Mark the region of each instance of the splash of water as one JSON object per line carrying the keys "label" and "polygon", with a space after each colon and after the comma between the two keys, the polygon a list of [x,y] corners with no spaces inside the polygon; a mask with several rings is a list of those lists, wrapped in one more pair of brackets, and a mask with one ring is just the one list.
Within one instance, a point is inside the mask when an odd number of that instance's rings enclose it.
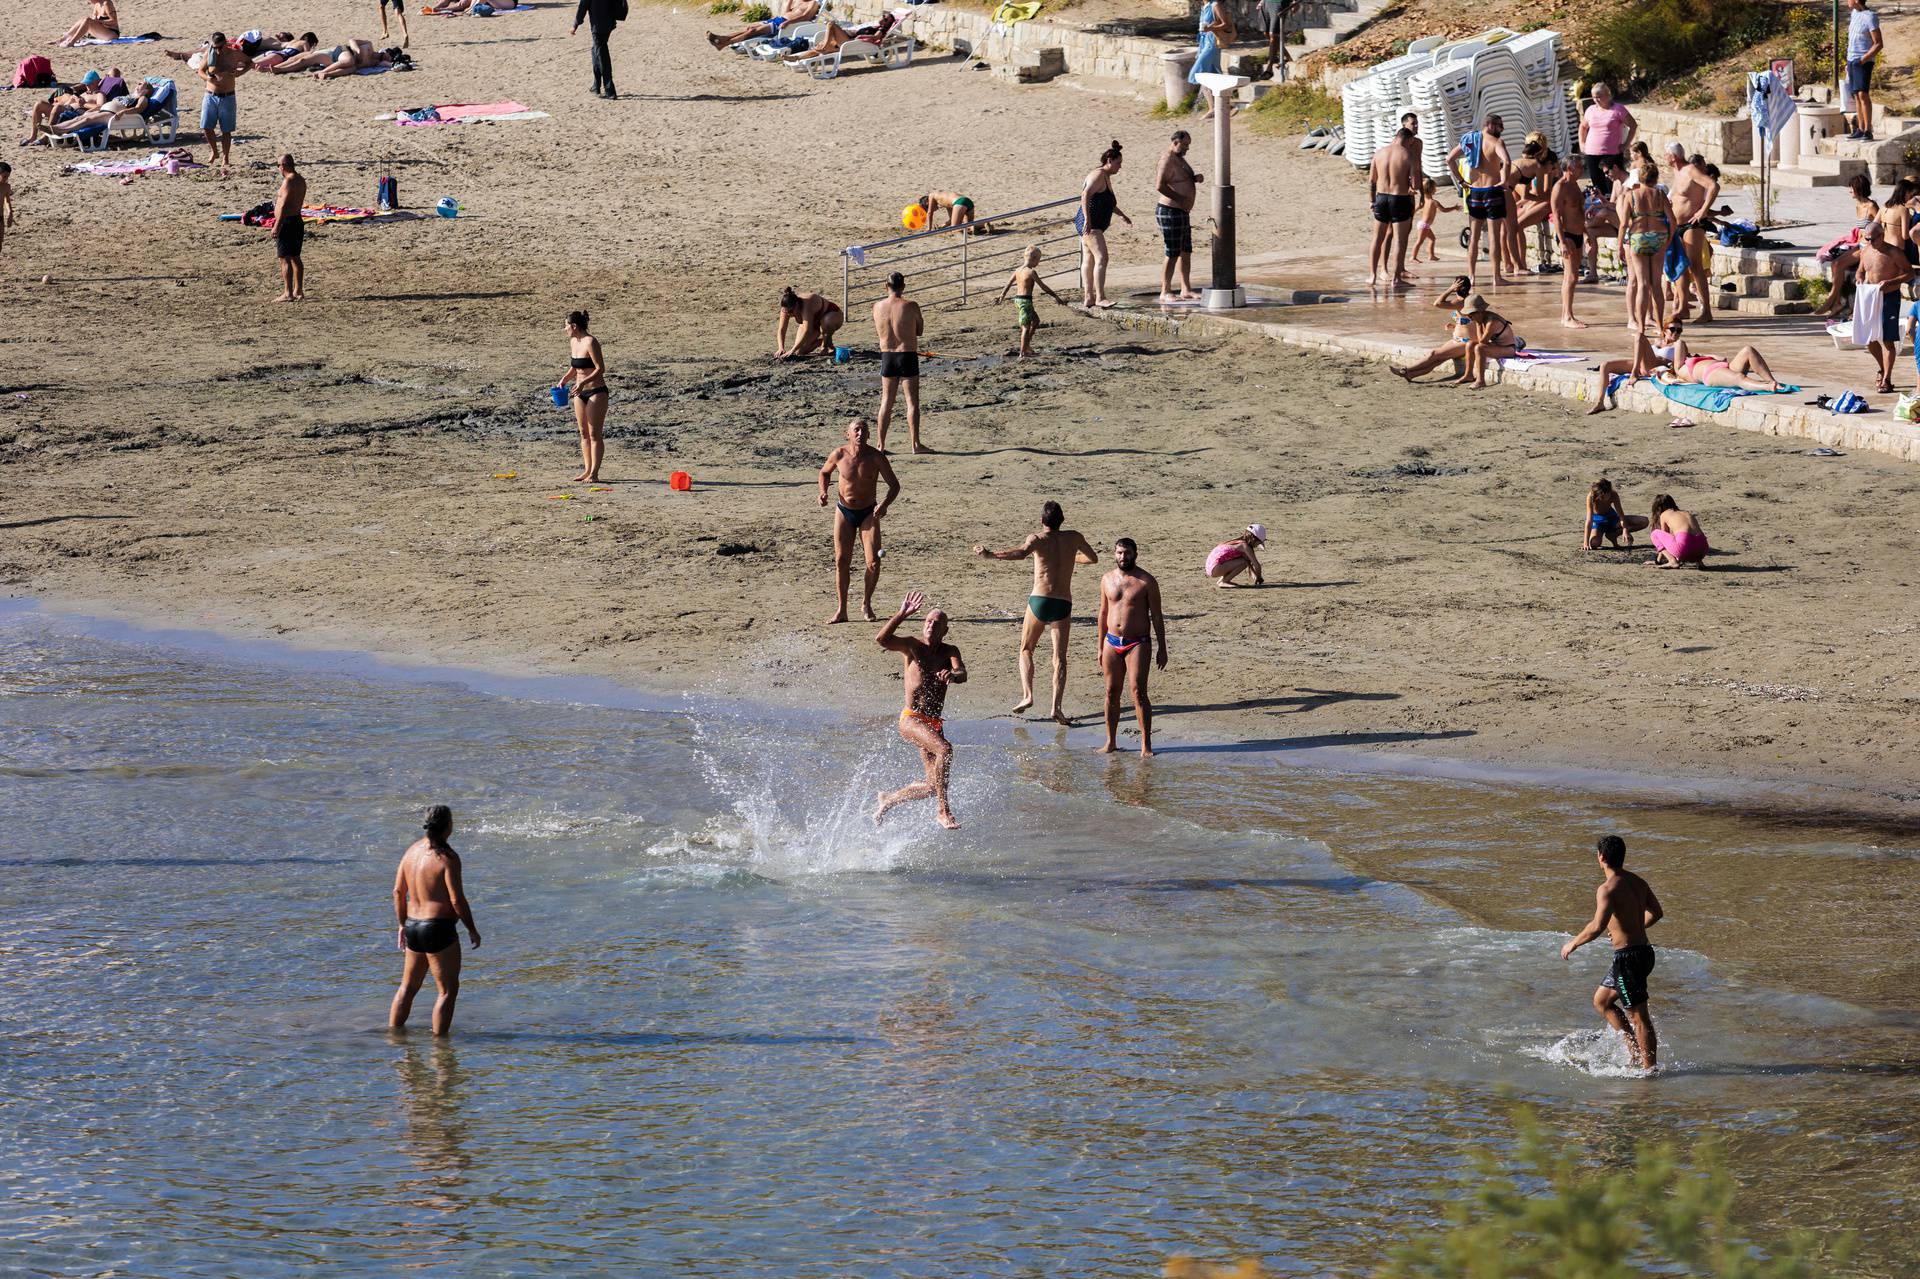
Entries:
{"label": "splash of water", "polygon": [[1631,1058],[1624,1037],[1611,1030],[1590,1029],[1571,1032],[1550,1044],[1528,1046],[1522,1049],[1528,1055],[1555,1065],[1567,1066],[1598,1078],[1646,1078],[1658,1071],[1646,1071]]}

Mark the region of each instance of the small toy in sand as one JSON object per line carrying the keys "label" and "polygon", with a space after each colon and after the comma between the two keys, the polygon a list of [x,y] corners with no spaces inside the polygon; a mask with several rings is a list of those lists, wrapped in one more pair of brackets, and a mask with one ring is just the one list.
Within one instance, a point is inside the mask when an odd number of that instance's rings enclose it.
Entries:
{"label": "small toy in sand", "polygon": [[670,490],[683,492],[690,491],[692,486],[692,480],[691,475],[683,471],[677,471],[670,474],[668,482]]}
{"label": "small toy in sand", "polygon": [[518,477],[516,471],[508,471],[510,472],[494,473],[490,477],[499,480],[514,479]]}
{"label": "small toy in sand", "polygon": [[903,208],[901,218],[903,226],[909,231],[917,232],[926,228],[928,220],[927,210],[921,205],[916,203]]}

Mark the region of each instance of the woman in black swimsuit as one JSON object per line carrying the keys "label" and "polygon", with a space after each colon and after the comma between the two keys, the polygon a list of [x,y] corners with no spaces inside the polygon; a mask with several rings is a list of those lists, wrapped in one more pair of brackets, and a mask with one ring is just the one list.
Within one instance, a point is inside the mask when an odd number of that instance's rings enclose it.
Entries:
{"label": "woman in black swimsuit", "polygon": [[89,16],[76,23],[72,28],[53,44],[58,47],[72,47],[84,40],[114,40],[120,36],[119,21],[113,0],[91,0]]}
{"label": "woman in black swimsuit", "polygon": [[601,343],[588,332],[589,317],[586,311],[573,311],[566,316],[571,366],[555,389],[573,385],[572,401],[579,433],[583,470],[574,482],[596,483],[604,452],[604,430],[609,394],[605,378],[606,371]]}
{"label": "woman in black swimsuit", "polygon": [[1099,166],[1089,174],[1084,184],[1079,218],[1083,242],[1083,309],[1090,312],[1095,308],[1110,308],[1113,304],[1105,295],[1105,281],[1109,254],[1105,237],[1112,220],[1116,215],[1131,228],[1131,220],[1120,209],[1110,181],[1122,168],[1122,145],[1115,139],[1100,158]]}

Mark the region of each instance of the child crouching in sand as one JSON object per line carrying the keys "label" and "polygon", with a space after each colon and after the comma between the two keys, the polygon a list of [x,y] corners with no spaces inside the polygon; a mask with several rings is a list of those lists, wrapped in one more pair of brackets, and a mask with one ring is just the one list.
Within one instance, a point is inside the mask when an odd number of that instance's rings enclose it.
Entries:
{"label": "child crouching in sand", "polygon": [[1043,279],[1037,269],[1042,257],[1040,247],[1030,246],[1026,251],[1022,265],[1013,271],[997,300],[1005,300],[1010,290],[1019,289],[1014,298],[1016,318],[1020,331],[1019,359],[1027,358],[1031,353],[1031,342],[1038,323],[1033,303],[1033,293],[1036,285],[1062,306],[1068,305]]}
{"label": "child crouching in sand", "polygon": [[1620,538],[1624,534],[1627,549],[1633,546],[1633,533],[1648,527],[1650,522],[1647,517],[1628,515],[1624,510],[1620,496],[1609,480],[1603,477],[1591,485],[1586,500],[1586,515],[1583,533],[1583,550],[1597,550],[1604,536],[1616,549],[1621,546]]}
{"label": "child crouching in sand", "polygon": [[1689,566],[1700,569],[1710,549],[1703,531],[1694,515],[1678,508],[1674,498],[1661,493],[1654,500],[1651,510],[1651,531],[1649,536],[1657,554],[1651,564],[1667,569]]}
{"label": "child crouching in sand", "polygon": [[1253,523],[1239,536],[1218,545],[1210,552],[1205,565],[1205,572],[1211,578],[1218,579],[1218,586],[1223,589],[1242,585],[1233,579],[1251,568],[1255,585],[1264,583],[1263,570],[1254,552],[1255,546],[1264,546],[1268,534],[1263,524]]}
{"label": "child crouching in sand", "polygon": [[1457,212],[1460,206],[1446,206],[1438,200],[1436,185],[1432,178],[1423,176],[1420,181],[1421,204],[1416,221],[1415,232],[1410,261],[1418,261],[1422,244],[1426,247],[1429,262],[1437,261],[1437,240],[1434,225],[1440,212]]}

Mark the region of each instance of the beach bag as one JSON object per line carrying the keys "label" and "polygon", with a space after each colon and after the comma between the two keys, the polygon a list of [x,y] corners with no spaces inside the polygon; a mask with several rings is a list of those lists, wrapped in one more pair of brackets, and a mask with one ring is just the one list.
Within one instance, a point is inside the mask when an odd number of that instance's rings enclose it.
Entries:
{"label": "beach bag", "polygon": [[386,174],[378,180],[376,188],[376,206],[384,211],[389,211],[398,207],[397,184],[392,174]]}
{"label": "beach bag", "polygon": [[1759,241],[1758,226],[1750,221],[1736,220],[1728,220],[1722,224],[1719,234],[1719,240],[1723,247],[1756,247]]}
{"label": "beach bag", "polygon": [[1920,394],[1910,395],[1903,395],[1897,397],[1896,404],[1893,412],[1896,419],[1905,422],[1914,422],[1920,414]]}
{"label": "beach bag", "polygon": [[243,225],[256,227],[263,226],[273,219],[275,206],[273,200],[269,200],[256,205],[241,216]]}
{"label": "beach bag", "polygon": [[56,83],[50,60],[45,56],[36,54],[24,58],[17,66],[12,82],[12,88],[29,88],[50,87]]}

